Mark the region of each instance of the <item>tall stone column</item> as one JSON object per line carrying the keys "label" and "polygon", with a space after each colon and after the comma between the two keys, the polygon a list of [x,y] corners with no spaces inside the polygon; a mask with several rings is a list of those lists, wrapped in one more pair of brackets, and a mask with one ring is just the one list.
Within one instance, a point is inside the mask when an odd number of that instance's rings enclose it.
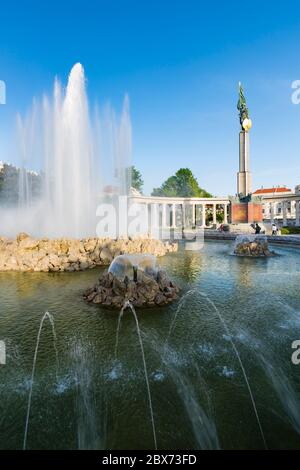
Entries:
{"label": "tall stone column", "polygon": [[252,185],[250,169],[250,137],[248,132],[244,131],[240,131],[239,138],[239,171],[237,175],[237,194],[245,196],[252,192]]}

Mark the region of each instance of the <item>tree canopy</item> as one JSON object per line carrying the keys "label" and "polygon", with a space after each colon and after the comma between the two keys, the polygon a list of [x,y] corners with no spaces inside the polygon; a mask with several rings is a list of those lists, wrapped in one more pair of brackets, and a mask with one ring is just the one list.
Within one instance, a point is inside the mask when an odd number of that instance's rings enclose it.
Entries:
{"label": "tree canopy", "polygon": [[140,171],[133,166],[131,166],[131,186],[137,190],[138,191],[142,193],[144,182],[141,175]]}
{"label": "tree canopy", "polygon": [[170,177],[158,188],[154,188],[152,192],[152,196],[180,197],[212,197],[212,195],[202,188],[199,185],[191,170],[188,168],[180,168],[176,173],[176,174]]}

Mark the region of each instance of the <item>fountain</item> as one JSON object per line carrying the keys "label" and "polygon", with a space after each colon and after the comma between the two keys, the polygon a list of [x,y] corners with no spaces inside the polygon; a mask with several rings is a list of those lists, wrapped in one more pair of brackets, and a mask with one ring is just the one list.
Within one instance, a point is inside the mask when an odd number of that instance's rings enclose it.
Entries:
{"label": "fountain", "polygon": [[275,252],[270,250],[269,247],[267,237],[263,235],[254,235],[249,234],[245,235],[238,235],[235,240],[233,254],[237,256],[252,257],[270,257],[275,255]]}
{"label": "fountain", "polygon": [[[130,186],[130,174],[129,170],[131,150],[131,126],[129,114],[129,99],[125,97],[122,113],[119,121],[109,105],[103,112],[96,105],[94,114],[90,112],[86,91],[86,81],[83,66],[78,62],[71,70],[65,92],[56,78],[52,100],[45,96],[41,103],[35,100],[29,113],[25,118],[18,116],[17,122],[20,169],[19,174],[19,200],[17,205],[8,207],[0,207],[0,214],[2,231],[1,235],[13,237],[20,232],[26,232],[36,237],[62,237],[81,238],[95,235],[97,222],[96,215],[96,208],[102,200],[116,196],[128,194]],[[40,187],[38,191],[31,181],[31,173],[27,169],[35,167],[40,173]]]}
{"label": "fountain", "polygon": [[85,292],[84,297],[87,301],[117,308],[121,308],[127,300],[135,307],[162,305],[167,304],[176,299],[179,289],[168,277],[165,271],[161,270],[156,267],[156,259],[153,255],[143,254],[124,254],[116,257],[112,262],[107,273],[101,276],[97,284]]}

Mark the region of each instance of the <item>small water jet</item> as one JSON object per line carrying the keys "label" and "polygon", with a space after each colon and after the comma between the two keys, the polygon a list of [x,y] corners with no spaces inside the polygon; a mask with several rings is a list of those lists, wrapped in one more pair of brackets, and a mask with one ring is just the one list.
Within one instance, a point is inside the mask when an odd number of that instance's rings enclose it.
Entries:
{"label": "small water jet", "polygon": [[[193,376],[197,376],[196,388],[183,370],[180,370],[176,361],[174,363],[174,354],[176,357],[176,353],[166,342],[161,343],[158,337],[151,335],[149,339],[153,349],[157,353],[161,359],[160,367],[156,374],[165,377],[170,377],[176,387],[176,391],[182,403],[183,408],[187,415],[192,426],[197,445],[196,449],[207,450],[220,449],[219,438],[213,414],[213,408],[210,397],[208,386],[204,380],[196,364],[194,364],[191,355],[189,358],[189,364],[194,366]],[[205,406],[198,395],[200,389],[205,398]]]}
{"label": "small water jet", "polygon": [[101,304],[110,307],[121,308],[128,299],[134,307],[151,306],[158,306],[167,304],[177,298],[179,289],[168,277],[165,271],[161,270],[156,267],[156,259],[153,255],[143,254],[124,254],[116,257],[112,262],[107,273],[101,276],[97,284],[85,292],[84,297],[87,301],[97,304]]}
{"label": "small water jet", "polygon": [[234,245],[233,254],[237,256],[248,257],[256,257],[254,258],[263,257],[270,257],[275,255],[275,252],[269,249],[268,240],[266,236],[262,235],[256,235],[249,234],[245,235],[238,235],[235,240]]}
{"label": "small water jet", "polygon": [[181,310],[182,306],[183,306],[186,299],[192,294],[196,293],[198,289],[194,288],[192,289],[191,289],[184,294],[180,300],[173,318],[171,322],[165,342],[164,349],[165,353],[164,351],[163,358],[167,349],[168,343],[175,325],[177,318],[178,315]]}
{"label": "small water jet", "polygon": [[249,394],[255,415],[264,445],[265,449],[267,449],[267,445],[263,430],[258,413],[255,401],[249,381],[241,357],[230,332],[226,322],[223,317],[214,303],[205,293],[199,292],[199,295],[206,299],[208,303],[212,306],[216,313],[224,329],[229,340],[233,350],[240,365],[243,375]]}
{"label": "small water jet", "polygon": [[200,292],[195,288],[187,292],[181,301],[176,311],[167,336],[165,343],[164,349],[164,353],[162,357],[162,361],[164,361],[164,357],[171,334],[174,328],[177,317],[181,309],[183,302],[188,295],[192,294],[198,294],[202,297],[212,306],[216,313],[224,329],[229,340],[233,350],[240,365],[243,375],[249,394],[255,415],[265,448],[267,449],[267,445],[266,441],[260,420],[252,391],[242,360],[230,333],[229,329],[223,317],[214,303],[204,292]]}
{"label": "small water jet", "polygon": [[[93,364],[93,356],[94,352],[87,341],[82,338],[75,337],[71,350],[71,356],[72,362],[71,369],[74,370],[74,380],[76,392],[75,401],[75,406],[77,418],[77,442],[79,450],[94,450],[105,449],[106,433],[106,424],[105,403],[101,395],[100,402],[96,399],[95,378]],[[97,420],[97,408],[101,410],[101,420]]]}
{"label": "small water jet", "polygon": [[23,450],[26,450],[27,437],[28,433],[29,421],[31,406],[33,386],[36,366],[37,357],[39,346],[41,334],[43,326],[45,320],[48,319],[51,325],[53,337],[53,341],[56,359],[56,377],[57,379],[58,365],[58,353],[56,345],[56,336],[53,316],[48,312],[46,312],[41,319],[37,337],[36,346],[34,355],[30,385],[29,395],[27,409],[25,428],[24,435],[23,446]]}
{"label": "small water jet", "polygon": [[130,309],[133,315],[135,322],[140,345],[143,363],[145,379],[147,388],[148,397],[149,405],[151,420],[153,435],[155,450],[157,450],[157,441],[155,424],[151,394],[147,368],[145,356],[143,343],[137,315],[134,307],[130,301],[126,300],[124,304],[120,313],[119,318],[117,334],[116,346],[115,350],[117,355],[118,340],[119,330],[121,321],[124,311],[128,308]]}
{"label": "small water jet", "polygon": [[119,338],[120,329],[121,325],[121,321],[124,313],[124,311],[127,307],[127,302],[124,302],[124,304],[121,310],[120,311],[118,318],[117,329],[116,335],[115,352],[115,359],[117,359],[118,350]]}

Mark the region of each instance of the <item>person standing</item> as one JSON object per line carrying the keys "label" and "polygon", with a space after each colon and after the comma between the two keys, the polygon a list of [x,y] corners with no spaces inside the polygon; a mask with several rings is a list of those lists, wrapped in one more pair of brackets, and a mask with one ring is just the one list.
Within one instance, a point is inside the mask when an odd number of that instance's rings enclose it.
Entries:
{"label": "person standing", "polygon": [[272,236],[276,236],[278,231],[276,224],[273,222],[272,225]]}
{"label": "person standing", "polygon": [[257,222],[255,225],[255,234],[260,234],[261,230],[261,228],[258,224]]}

